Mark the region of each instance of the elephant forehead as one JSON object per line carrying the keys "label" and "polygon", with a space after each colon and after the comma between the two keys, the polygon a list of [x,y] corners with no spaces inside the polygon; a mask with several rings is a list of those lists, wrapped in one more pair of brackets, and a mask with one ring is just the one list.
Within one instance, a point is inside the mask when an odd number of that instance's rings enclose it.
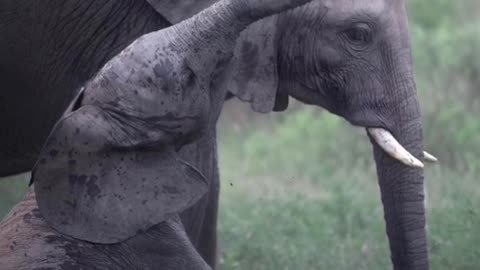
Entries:
{"label": "elephant forehead", "polygon": [[390,3],[395,1],[379,0],[325,0],[324,3],[329,10],[330,16],[339,16],[344,18],[348,18],[359,14],[379,15],[384,14],[390,10]]}

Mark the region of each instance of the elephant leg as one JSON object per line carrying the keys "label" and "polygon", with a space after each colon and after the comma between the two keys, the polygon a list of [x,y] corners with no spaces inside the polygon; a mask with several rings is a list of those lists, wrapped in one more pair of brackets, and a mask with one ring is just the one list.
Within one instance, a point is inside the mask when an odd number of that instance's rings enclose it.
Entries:
{"label": "elephant leg", "polygon": [[188,145],[181,149],[180,154],[183,159],[199,168],[209,182],[209,189],[207,194],[193,206],[180,214],[183,224],[191,241],[206,262],[210,265],[212,269],[216,269],[217,257],[217,226],[218,206],[220,183],[218,169],[217,147],[216,140],[216,132],[214,131],[208,136],[206,136],[197,142]]}
{"label": "elephant leg", "polygon": [[107,245],[95,244],[74,239],[58,233],[47,224],[40,213],[33,192],[29,192],[24,200],[20,202],[0,224],[0,269],[5,270],[17,270],[50,269],[54,270],[69,269],[100,270],[121,270],[125,269],[140,270],[212,270],[196,249],[188,237],[178,216],[173,217],[166,221],[158,224],[146,231],[142,232],[122,243]]}
{"label": "elephant leg", "polygon": [[195,246],[199,253],[202,257],[212,269],[216,269],[217,261],[217,223],[218,211],[219,189],[219,184],[218,177],[214,177],[212,183],[210,183],[209,192],[195,205],[181,214],[182,221],[187,231],[190,240]]}
{"label": "elephant leg", "polygon": [[145,265],[140,269],[159,270],[213,270],[202,257],[190,240],[185,230],[179,217],[175,217],[155,226],[144,233],[142,233],[131,239],[126,241],[125,244],[129,250],[134,250],[136,254],[142,255],[138,256],[139,262],[137,265]]}
{"label": "elephant leg", "polygon": [[219,189],[219,183],[211,185],[209,194],[208,195],[208,201],[205,218],[199,238],[198,245],[197,249],[204,259],[213,269],[217,269],[216,268],[218,261],[217,238],[217,229],[218,211]]}

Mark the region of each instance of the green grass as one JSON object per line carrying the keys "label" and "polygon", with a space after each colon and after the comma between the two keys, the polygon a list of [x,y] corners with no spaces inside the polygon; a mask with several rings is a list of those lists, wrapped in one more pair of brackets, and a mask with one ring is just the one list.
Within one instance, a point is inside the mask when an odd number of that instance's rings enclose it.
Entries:
{"label": "green grass", "polygon": [[25,193],[28,188],[29,174],[20,175],[4,179],[0,179],[0,220],[9,212],[12,206],[22,199]]}
{"label": "green grass", "polygon": [[346,185],[350,176],[341,174],[331,177],[327,177],[315,182],[303,179],[297,179],[288,177],[268,178],[245,177],[233,182],[234,186],[224,184],[221,207],[221,239],[224,244],[224,256],[221,269],[369,269],[373,266],[385,266],[388,262],[388,251],[381,220],[382,210],[373,185],[363,185],[362,179],[352,179],[352,185]]}
{"label": "green grass", "polygon": [[[291,114],[276,129],[255,131],[252,136],[238,135],[227,132],[221,133],[220,155],[223,182],[220,222],[220,230],[223,246],[222,269],[346,269],[390,269],[389,249],[384,227],[383,212],[368,140],[361,131],[356,130],[329,114],[317,114],[309,108]],[[446,164],[431,165],[425,170],[428,194],[428,232],[432,269],[477,269],[480,264],[480,249],[475,248],[480,238],[480,211],[475,208],[480,202],[480,187],[477,182],[480,171],[455,171]],[[302,119],[308,119],[314,115],[318,118],[307,130],[295,129],[303,124]]]}
{"label": "green grass", "polygon": [[[222,191],[221,216],[221,237],[224,255],[221,269],[371,269],[390,269],[388,246],[384,228],[383,215],[374,175],[364,173],[360,167],[336,176],[325,176],[321,181],[314,183],[308,180],[295,179],[295,184],[288,178],[263,179],[252,177],[246,177],[233,182],[233,187],[225,183]],[[428,232],[432,269],[477,269],[480,262],[480,249],[476,248],[480,239],[480,214],[476,206],[480,205],[479,188],[475,187],[477,179],[474,175],[468,176],[443,170],[438,168],[427,169],[428,193]]]}
{"label": "green grass", "polygon": [[[262,179],[246,178],[236,181],[235,186],[224,185],[221,208],[221,237],[224,255],[221,269],[390,269],[388,246],[378,192],[372,192],[376,187],[373,176],[365,176],[365,178],[331,177],[326,176],[319,184],[308,184],[300,180],[293,184],[286,179],[267,180],[271,185],[275,184],[277,191],[272,191],[262,183],[262,188],[254,189]],[[480,239],[480,214],[476,208],[479,203],[478,189],[472,191],[472,186],[465,183],[475,184],[476,177],[458,179],[460,174],[452,174],[440,169],[430,169],[427,175],[428,181],[436,181],[428,184],[429,195],[428,204],[428,234],[432,269],[477,269],[480,262],[480,249],[476,248]],[[452,183],[456,179],[464,183]],[[350,185],[354,180],[358,183]]]}

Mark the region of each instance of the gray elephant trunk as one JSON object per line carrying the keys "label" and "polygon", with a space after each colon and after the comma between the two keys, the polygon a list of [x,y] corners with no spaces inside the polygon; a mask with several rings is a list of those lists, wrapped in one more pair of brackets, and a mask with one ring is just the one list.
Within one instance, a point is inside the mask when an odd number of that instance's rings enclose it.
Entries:
{"label": "gray elephant trunk", "polygon": [[[424,270],[429,269],[427,244],[425,226],[424,185],[423,169],[408,167],[387,155],[371,138],[373,146],[382,201],[384,208],[387,234],[390,242],[392,260],[395,270]],[[402,110],[396,125],[392,128],[391,132],[404,147],[416,157],[422,158],[423,154],[423,143],[422,128],[416,95],[411,95],[401,106]]]}

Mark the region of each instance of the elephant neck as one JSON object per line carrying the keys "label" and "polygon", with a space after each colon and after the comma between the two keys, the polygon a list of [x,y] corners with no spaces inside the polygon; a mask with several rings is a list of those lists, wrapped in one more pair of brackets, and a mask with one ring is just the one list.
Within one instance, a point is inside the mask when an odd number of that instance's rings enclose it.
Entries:
{"label": "elephant neck", "polygon": [[175,1],[153,0],[146,0],[157,12],[167,19],[170,23],[175,24],[180,22],[191,17],[206,8],[217,2],[219,0],[189,0]]}

